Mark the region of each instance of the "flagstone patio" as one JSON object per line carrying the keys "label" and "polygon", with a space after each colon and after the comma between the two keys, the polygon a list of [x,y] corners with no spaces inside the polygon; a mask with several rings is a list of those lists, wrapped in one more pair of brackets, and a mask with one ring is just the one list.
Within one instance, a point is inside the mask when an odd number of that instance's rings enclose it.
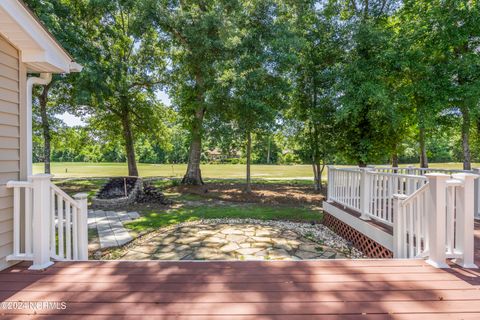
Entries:
{"label": "flagstone patio", "polygon": [[119,259],[124,260],[293,260],[346,258],[345,245],[342,250],[325,244],[321,241],[316,242],[293,230],[274,226],[245,223],[232,224],[228,223],[213,224],[207,223],[194,223],[166,229],[130,243]]}

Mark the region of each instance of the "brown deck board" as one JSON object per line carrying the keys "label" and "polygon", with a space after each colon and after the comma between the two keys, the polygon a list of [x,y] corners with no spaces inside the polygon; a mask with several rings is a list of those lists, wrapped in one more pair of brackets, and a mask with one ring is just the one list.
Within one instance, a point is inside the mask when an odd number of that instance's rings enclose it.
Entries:
{"label": "brown deck board", "polygon": [[[41,315],[56,316],[63,320],[65,315],[100,319],[106,319],[111,316],[145,317],[149,315],[162,319],[190,319],[200,317],[206,319],[326,319],[378,319],[389,318],[414,319],[424,318],[439,319],[480,319],[480,270],[465,270],[457,267],[447,270],[434,269],[421,260],[330,260],[326,261],[285,262],[144,262],[98,262],[58,263],[44,271],[29,271],[25,263],[0,272],[0,300],[5,301],[66,301],[68,306],[66,310],[36,310],[36,318]],[[33,310],[3,311],[5,316],[28,316]]]}
{"label": "brown deck board", "polygon": [[[311,319],[436,319],[440,320],[467,319],[480,319],[480,269],[469,270],[456,267],[445,270],[435,269],[421,260],[332,260],[289,262],[266,261],[262,262],[169,262],[151,261],[133,262],[121,261],[61,262],[44,271],[28,271],[28,263],[22,263],[0,272],[0,301],[66,301],[67,310],[0,310],[0,319],[126,319],[189,319],[204,320],[231,319],[235,320],[252,319],[302,320]],[[476,223],[476,262],[480,264],[480,224]]]}

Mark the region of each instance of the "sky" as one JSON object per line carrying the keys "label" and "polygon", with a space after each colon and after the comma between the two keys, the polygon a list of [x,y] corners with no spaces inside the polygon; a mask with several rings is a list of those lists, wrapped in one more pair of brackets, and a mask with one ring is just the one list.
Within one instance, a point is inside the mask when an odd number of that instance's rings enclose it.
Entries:
{"label": "sky", "polygon": [[[56,116],[60,119],[69,127],[78,126],[85,126],[86,122],[81,119],[81,118],[66,112],[64,113]],[[168,106],[172,105],[171,104],[171,101],[168,95],[169,94],[164,91],[159,91],[157,94],[157,98],[163,103]]]}

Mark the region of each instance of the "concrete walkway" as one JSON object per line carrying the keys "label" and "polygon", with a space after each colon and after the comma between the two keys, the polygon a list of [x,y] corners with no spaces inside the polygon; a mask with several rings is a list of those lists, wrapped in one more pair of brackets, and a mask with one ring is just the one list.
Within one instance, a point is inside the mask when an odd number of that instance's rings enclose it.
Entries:
{"label": "concrete walkway", "polygon": [[118,211],[120,212],[97,210],[90,210],[88,214],[88,225],[90,229],[97,228],[100,245],[100,249],[120,246],[133,240],[131,236],[123,225],[123,223],[140,218],[138,212],[134,212]]}

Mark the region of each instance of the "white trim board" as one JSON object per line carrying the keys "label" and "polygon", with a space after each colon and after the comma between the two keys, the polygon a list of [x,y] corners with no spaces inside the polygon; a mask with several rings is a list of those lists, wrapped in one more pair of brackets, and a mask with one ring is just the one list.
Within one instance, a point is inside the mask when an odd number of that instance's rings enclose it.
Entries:
{"label": "white trim board", "polygon": [[58,43],[35,16],[18,0],[2,0],[0,3],[0,34],[22,53],[22,62],[26,64],[29,72],[66,73],[77,71],[80,66],[75,63],[69,55]]}
{"label": "white trim board", "polygon": [[390,234],[354,216],[325,201],[324,200],[323,205],[324,212],[325,211],[348,225],[371,239],[388,249],[393,251],[393,236]]}

